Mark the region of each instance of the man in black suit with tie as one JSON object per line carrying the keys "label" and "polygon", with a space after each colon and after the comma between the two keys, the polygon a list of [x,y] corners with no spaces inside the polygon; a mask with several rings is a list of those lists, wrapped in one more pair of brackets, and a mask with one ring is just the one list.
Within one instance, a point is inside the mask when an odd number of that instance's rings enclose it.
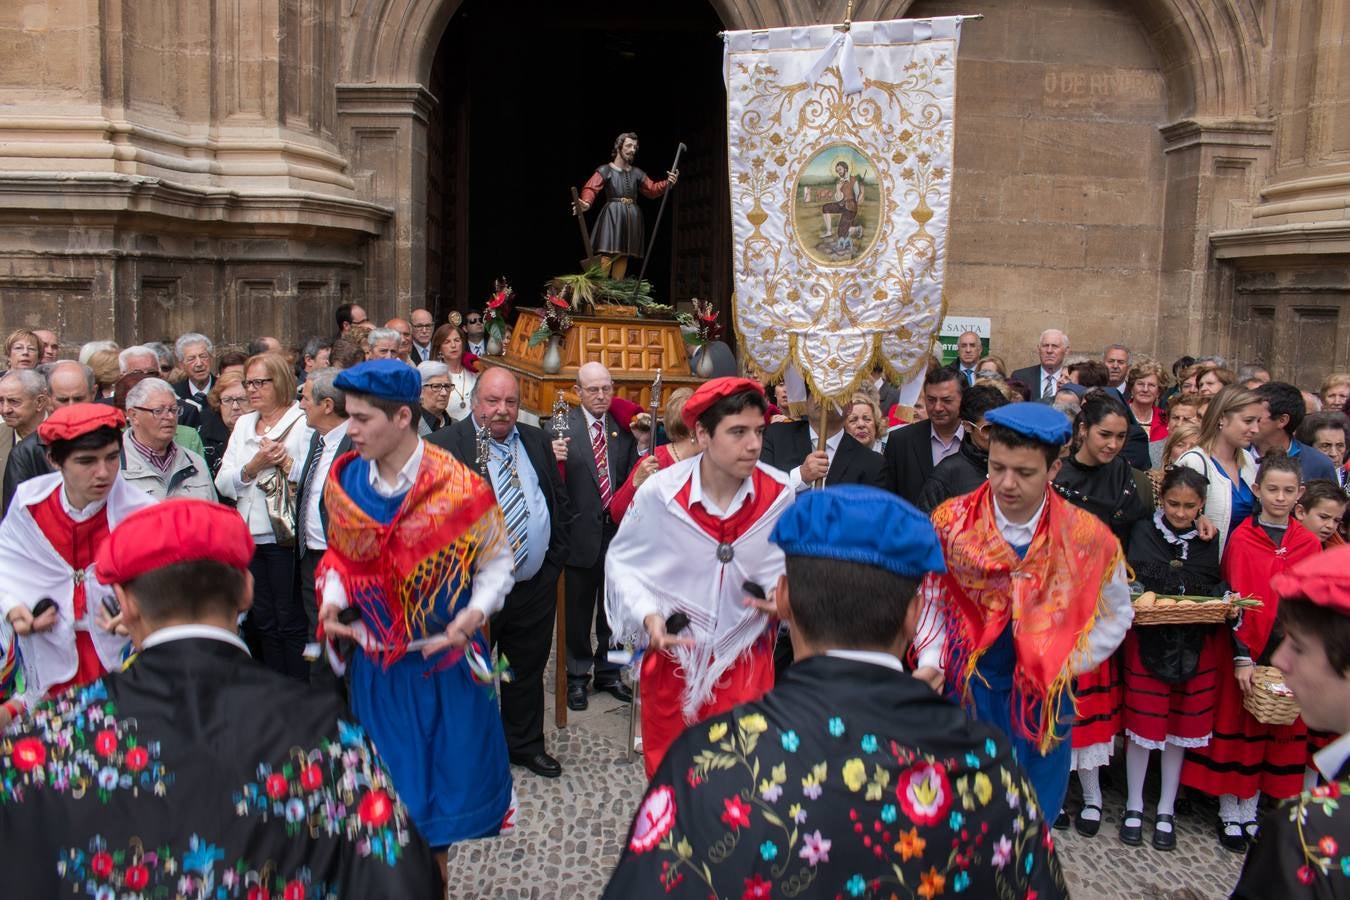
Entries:
{"label": "man in black suit with tie", "polygon": [[959,415],[962,391],[960,375],[949,368],[935,366],[926,373],[922,390],[927,419],[910,424],[891,433],[884,451],[884,468],[887,488],[912,504],[919,505],[923,486],[939,461],[959,451],[964,434]]}
{"label": "man in black suit with tie", "polygon": [[[613,493],[623,485],[637,460],[637,444],[629,432],[621,428],[609,411],[615,390],[609,370],[599,362],[588,362],[579,369],[576,389],[582,405],[568,412],[568,452],[565,467],[566,491],[575,517],[565,574],[568,688],[567,700],[570,710],[587,709],[587,684],[594,669],[595,687],[624,702],[631,702],[632,693],[621,681],[619,666],[607,660],[612,633],[605,614],[603,596],[605,553],[617,529],[608,508]],[[590,641],[593,621],[596,645]]]}
{"label": "man in black suit with tie", "polygon": [[957,345],[957,358],[947,367],[959,375],[963,382],[963,388],[973,386],[976,379],[976,373],[982,349],[981,337],[975,331],[967,331],[958,336]]}
{"label": "man in black suit with tie", "polygon": [[789,474],[791,486],[799,492],[810,488],[814,482],[824,476],[826,486],[854,483],[885,487],[882,457],[856,440],[843,429],[845,419],[834,404],[829,404],[826,420],[826,451],[818,451],[818,434],[816,429],[820,416],[820,404],[812,397],[807,400],[805,417],[796,421],[771,424],[765,429],[760,458],[765,463]]}
{"label": "man in black suit with tie", "polygon": [[410,361],[415,366],[426,361],[433,361],[434,357],[430,346],[434,332],[434,320],[430,312],[422,307],[412,311],[410,318],[411,327],[412,345],[410,352]]}
{"label": "man in black suit with tie", "polygon": [[1041,333],[1038,344],[1038,350],[1040,365],[1015,370],[1012,374],[1012,379],[1020,381],[1030,389],[1031,400],[1049,404],[1053,402],[1055,393],[1065,376],[1064,365],[1069,349],[1069,339],[1065,333],[1056,329],[1047,329]]}
{"label": "man in black suit with tie", "polygon": [[[487,367],[471,391],[472,415],[434,432],[426,440],[444,449],[488,479],[502,509],[515,560],[515,583],[499,613],[491,618],[489,633],[493,644],[509,662],[514,679],[501,685],[501,714],[511,761],[545,777],[558,777],[562,770],[558,761],[545,752],[543,679],[553,640],[557,580],[567,559],[571,515],[557,462],[568,457],[566,442],[558,441],[552,446],[542,429],[518,422],[520,389],[517,379],[507,368]],[[479,460],[478,428],[487,425],[487,460]]]}
{"label": "man in black suit with tie", "polygon": [[179,337],[175,343],[175,355],[187,377],[173,385],[176,393],[181,399],[194,402],[199,410],[207,408],[207,396],[215,383],[212,374],[214,355],[214,348],[212,342],[205,335],[198,333],[186,333]]}
{"label": "man in black suit with tie", "polygon": [[333,384],[340,370],[335,368],[323,368],[310,371],[302,387],[300,405],[313,432],[308,453],[298,472],[295,584],[307,619],[308,639],[307,656],[317,659],[311,669],[311,684],[333,684],[335,677],[327,661],[313,656],[318,652],[318,645],[314,643],[318,609],[314,572],[326,549],[327,513],[322,501],[325,482],[335,458],[353,448],[346,433],[348,423],[344,393]]}

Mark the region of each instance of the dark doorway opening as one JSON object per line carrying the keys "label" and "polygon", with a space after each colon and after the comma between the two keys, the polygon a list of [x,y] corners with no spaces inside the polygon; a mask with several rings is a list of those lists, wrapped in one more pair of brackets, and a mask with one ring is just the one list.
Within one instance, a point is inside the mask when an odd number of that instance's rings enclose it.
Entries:
{"label": "dark doorway opening", "polygon": [[[448,26],[433,67],[430,89],[439,101],[428,126],[427,195],[428,291],[438,322],[449,312],[483,304],[496,277],[505,276],[514,284],[520,305],[538,305],[544,281],[557,274],[577,271],[584,253],[577,225],[569,210],[569,187],[580,188],[599,165],[609,161],[615,135],[634,130],[641,140],[637,164],[656,180],[663,178],[680,140],[689,147],[680,162],[680,182],[668,203],[646,274],[658,299],[674,304],[698,295],[727,306],[730,298],[730,231],[726,180],[725,95],[721,75],[721,22],[704,0],[649,0],[625,6],[591,0],[465,0]],[[660,201],[643,201],[649,239]],[[588,214],[588,230],[599,209]]]}

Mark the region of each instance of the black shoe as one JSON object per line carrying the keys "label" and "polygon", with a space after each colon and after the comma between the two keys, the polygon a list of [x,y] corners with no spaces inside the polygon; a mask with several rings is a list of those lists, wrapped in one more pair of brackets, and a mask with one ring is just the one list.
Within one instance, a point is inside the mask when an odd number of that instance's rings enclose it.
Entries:
{"label": "black shoe", "polygon": [[577,711],[585,711],[588,707],[587,685],[585,681],[581,682],[569,682],[567,688],[567,705],[570,710]]}
{"label": "black shoe", "polygon": [[596,685],[596,691],[609,693],[613,697],[623,703],[631,703],[633,699],[632,691],[620,681],[615,681]]}
{"label": "black shoe", "polygon": [[512,764],[521,766],[542,777],[551,778],[561,777],[562,769],[560,763],[554,758],[543,752],[534,754],[512,755],[510,759]]}
{"label": "black shoe", "polygon": [[[1143,815],[1142,811],[1132,810],[1127,809],[1123,815],[1119,832],[1120,841],[1131,846],[1138,846],[1142,844],[1142,831]],[[1127,823],[1131,818],[1139,821],[1139,825],[1128,825]],[[1157,832],[1155,831],[1154,839],[1156,847]]]}
{"label": "black shoe", "polygon": [[[1100,829],[1101,823],[1100,815],[1102,810],[1099,805],[1091,804],[1086,804],[1074,819],[1074,828],[1081,835],[1088,837],[1092,837],[1096,835]],[[1099,818],[1095,820],[1084,819],[1082,813],[1089,809],[1094,809],[1099,813]]]}
{"label": "black shoe", "polygon": [[1244,833],[1234,835],[1226,833],[1228,826],[1242,827],[1239,822],[1221,822],[1218,826],[1218,841],[1223,848],[1236,853],[1245,853],[1248,848],[1248,841]]}
{"label": "black shoe", "polygon": [[1257,841],[1259,834],[1259,824],[1254,820],[1242,823],[1242,828],[1245,835],[1249,842],[1253,842]]}
{"label": "black shoe", "polygon": [[1066,831],[1070,828],[1071,822],[1071,818],[1066,811],[1061,810],[1055,819],[1052,826],[1055,830]]}
{"label": "black shoe", "polygon": [[[1155,818],[1155,826],[1152,837],[1152,846],[1156,849],[1162,851],[1173,851],[1176,847],[1176,840],[1174,816],[1170,814],[1157,814]],[[1157,824],[1164,823],[1173,826],[1167,831],[1158,830]]]}

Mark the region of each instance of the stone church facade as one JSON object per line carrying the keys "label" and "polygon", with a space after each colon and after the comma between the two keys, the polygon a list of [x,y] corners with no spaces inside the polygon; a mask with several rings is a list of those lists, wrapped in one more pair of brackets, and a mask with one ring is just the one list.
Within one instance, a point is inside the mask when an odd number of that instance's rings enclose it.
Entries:
{"label": "stone church facade", "polygon": [[[430,87],[436,53],[462,0],[19,0],[0,7],[0,333],[21,326],[57,327],[68,345],[108,334],[125,343],[195,329],[230,340],[271,332],[287,340],[330,331],[334,306],[356,300],[378,320],[427,302],[428,286],[428,131],[439,102]],[[853,7],[856,19],[983,13],[964,30],[960,57],[956,176],[948,292],[950,313],[993,317],[994,349],[1015,364],[1027,363],[1040,327],[1063,326],[1078,350],[1119,339],[1167,359],[1187,349],[1264,362],[1308,385],[1327,369],[1350,367],[1350,68],[1340,62],[1350,23],[1348,0],[862,0]],[[729,29],[840,21],[846,0],[710,0],[717,17]]]}

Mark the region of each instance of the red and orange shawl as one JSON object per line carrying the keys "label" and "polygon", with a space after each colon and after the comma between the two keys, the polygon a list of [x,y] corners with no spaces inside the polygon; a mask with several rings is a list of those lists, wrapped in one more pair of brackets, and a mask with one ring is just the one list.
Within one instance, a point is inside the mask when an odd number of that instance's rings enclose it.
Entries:
{"label": "red and orange shawl", "polygon": [[391,522],[384,525],[368,515],[342,487],[342,472],[359,458],[354,451],[336,459],[325,487],[324,501],[329,513],[328,548],[315,572],[316,585],[322,585],[328,570],[337,573],[352,605],[361,608],[363,624],[382,647],[369,652],[387,668],[403,656],[410,640],[425,635],[427,617],[441,605],[445,615],[452,616],[463,598],[466,603],[474,560],[504,540],[501,514],[493,490],[483,479],[442,449],[428,444],[416,479]]}
{"label": "red and orange shawl", "polygon": [[1102,607],[1102,589],[1124,558],[1118,540],[1100,520],[1048,491],[1045,510],[1024,559],[1020,559],[997,529],[991,490],[987,482],[974,492],[946,501],[931,517],[943,549],[948,572],[935,576],[943,591],[947,626],[944,666],[964,705],[969,705],[970,682],[981,657],[1012,622],[1016,661],[1014,674],[1012,719],[1014,727],[1046,753],[1062,738],[1054,730],[1063,698],[1072,687],[1072,657],[1086,649],[1089,634]]}

